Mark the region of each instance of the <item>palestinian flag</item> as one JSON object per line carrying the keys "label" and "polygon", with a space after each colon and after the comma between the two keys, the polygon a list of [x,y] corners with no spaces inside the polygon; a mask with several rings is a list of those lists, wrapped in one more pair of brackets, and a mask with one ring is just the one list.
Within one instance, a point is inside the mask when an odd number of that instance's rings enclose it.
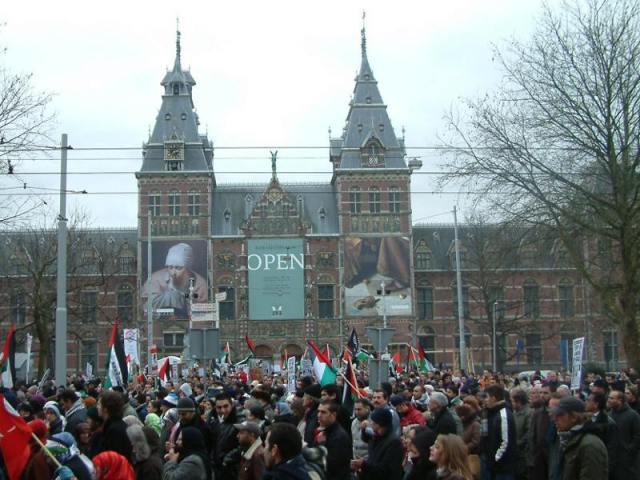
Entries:
{"label": "palestinian flag", "polygon": [[20,479],[24,469],[31,455],[31,450],[29,444],[31,437],[31,429],[4,397],[4,395],[0,395],[0,451],[2,455],[9,480],[16,480]]}
{"label": "palestinian flag", "polygon": [[230,349],[229,342],[227,341],[224,347],[220,357],[220,363],[221,365],[228,364],[226,365],[231,364],[230,355]]}
{"label": "palestinian flag", "polygon": [[412,347],[409,344],[409,350],[407,362],[407,371],[419,371],[419,368],[417,354],[417,350]]}
{"label": "palestinian flag", "polygon": [[255,343],[248,335],[245,335],[245,340],[246,344],[252,355],[255,355],[256,344]]}
{"label": "palestinian flag", "polygon": [[1,382],[3,387],[8,388],[14,388],[16,376],[15,365],[15,355],[16,351],[15,332],[15,325],[12,323],[9,328],[2,355],[0,360]]}
{"label": "palestinian flag", "polygon": [[281,372],[287,369],[287,365],[288,353],[286,348],[281,354],[280,363]]}
{"label": "palestinian flag", "polygon": [[336,379],[337,374],[331,365],[330,361],[326,356],[316,345],[312,340],[307,340],[308,345],[310,346],[314,353],[315,357],[313,360],[313,365],[314,373],[321,386],[334,383]]}
{"label": "palestinian flag", "polygon": [[434,366],[427,360],[426,355],[422,346],[418,341],[418,367],[419,371],[424,372],[428,372],[435,371]]}
{"label": "palestinian flag", "polygon": [[118,332],[118,322],[117,319],[112,328],[108,348],[106,370],[106,376],[104,384],[104,388],[111,388],[116,386],[120,386],[126,388],[128,381],[128,373],[125,358],[123,341]]}
{"label": "palestinian flag", "polygon": [[158,376],[160,381],[162,385],[168,381],[169,381],[170,371],[170,364],[168,356],[163,363],[159,370]]}
{"label": "palestinian flag", "polygon": [[349,361],[347,364],[345,371],[344,376],[348,381],[344,381],[342,396],[342,400],[341,404],[349,411],[350,415],[353,415],[354,402],[357,398],[362,396],[362,393],[359,389],[356,376],[351,362]]}
{"label": "palestinian flag", "polygon": [[393,369],[395,373],[400,373],[404,371],[404,368],[401,363],[400,356],[400,352],[396,352],[393,356],[390,362],[390,368],[394,368]]}
{"label": "palestinian flag", "polygon": [[245,358],[234,364],[234,367],[238,367],[243,365],[247,365],[248,364],[250,359],[253,358],[253,354],[250,353],[250,354],[245,357]]}
{"label": "palestinian flag", "polygon": [[361,350],[356,354],[355,359],[359,362],[368,362],[369,359],[374,357],[369,353],[369,352],[363,349],[359,349]]}

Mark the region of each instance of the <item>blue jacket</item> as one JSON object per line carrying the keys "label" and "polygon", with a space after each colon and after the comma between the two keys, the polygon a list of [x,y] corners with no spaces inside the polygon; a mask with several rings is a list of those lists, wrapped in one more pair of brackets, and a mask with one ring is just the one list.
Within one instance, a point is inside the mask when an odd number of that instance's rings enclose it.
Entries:
{"label": "blue jacket", "polygon": [[310,480],[309,474],[307,472],[306,462],[301,454],[285,462],[278,464],[274,468],[265,470],[262,477],[262,480]]}

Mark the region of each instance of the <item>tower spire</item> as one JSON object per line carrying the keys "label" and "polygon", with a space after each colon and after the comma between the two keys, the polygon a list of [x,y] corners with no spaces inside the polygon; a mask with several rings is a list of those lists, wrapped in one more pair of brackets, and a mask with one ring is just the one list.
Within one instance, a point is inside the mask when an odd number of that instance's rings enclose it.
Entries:
{"label": "tower spire", "polygon": [[366,55],[366,28],[365,22],[366,12],[367,11],[363,10],[362,17],[361,41],[361,52],[363,57],[367,56]]}
{"label": "tower spire", "polygon": [[180,39],[181,35],[179,27],[179,19],[177,16],[176,21],[176,57],[175,61],[174,70],[177,66],[180,70],[181,68],[181,46]]}

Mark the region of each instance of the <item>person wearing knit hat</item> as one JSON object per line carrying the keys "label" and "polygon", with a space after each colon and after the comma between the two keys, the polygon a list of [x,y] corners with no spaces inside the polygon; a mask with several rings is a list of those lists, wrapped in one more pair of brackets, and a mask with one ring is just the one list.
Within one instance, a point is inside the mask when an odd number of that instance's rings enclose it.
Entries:
{"label": "person wearing knit hat", "polygon": [[[190,295],[190,283],[193,279],[193,297],[196,302],[206,302],[208,298],[206,279],[192,269],[195,263],[193,247],[185,242],[173,245],[167,252],[164,268],[153,273],[151,279],[152,304],[154,309],[163,308],[173,308],[176,315],[187,314],[188,299]],[[147,282],[142,290],[142,298],[145,303],[148,289]]]}
{"label": "person wearing knit hat", "polygon": [[49,433],[52,435],[59,433],[63,431],[65,426],[64,418],[61,414],[60,409],[57,403],[53,401],[48,401],[44,406],[43,410],[45,414],[45,418],[49,428]]}
{"label": "person wearing knit hat", "polygon": [[447,408],[449,402],[447,397],[443,392],[435,391],[430,396],[428,407],[431,417],[426,425],[438,434],[456,434],[458,430],[456,422],[454,418]]}
{"label": "person wearing knit hat", "polygon": [[369,455],[366,460],[362,458],[351,460],[351,470],[355,472],[360,472],[362,478],[382,478],[389,480],[400,480],[403,475],[402,463],[404,456],[402,441],[393,432],[393,418],[390,410],[385,407],[378,407],[372,411],[370,418],[373,435],[369,442]]}
{"label": "person wearing knit hat", "polygon": [[305,419],[306,423],[303,438],[304,442],[308,445],[312,445],[314,442],[314,438],[315,432],[318,427],[318,423],[317,412],[319,401],[321,394],[321,386],[318,384],[312,384],[304,388],[303,402],[303,406],[305,410]]}
{"label": "person wearing knit hat", "polygon": [[180,398],[192,398],[193,396],[193,391],[191,387],[188,383],[184,383],[180,386],[178,394]]}

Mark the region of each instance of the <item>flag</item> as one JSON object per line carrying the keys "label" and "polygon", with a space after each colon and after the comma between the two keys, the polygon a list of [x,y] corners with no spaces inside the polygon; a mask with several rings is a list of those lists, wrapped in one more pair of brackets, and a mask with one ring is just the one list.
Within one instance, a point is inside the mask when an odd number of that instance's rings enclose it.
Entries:
{"label": "flag", "polygon": [[313,365],[314,373],[321,386],[334,383],[337,375],[326,355],[320,350],[312,340],[307,340],[308,344],[314,352],[315,356],[313,360]]}
{"label": "flag", "polygon": [[329,362],[328,361],[329,365],[333,365],[332,363],[331,356],[331,352],[330,348],[328,344],[326,344],[324,353]]}
{"label": "flag", "polygon": [[288,353],[286,347],[282,353],[281,352],[280,365],[281,371],[283,371],[287,369],[287,365]]}
{"label": "flag", "polygon": [[344,381],[342,396],[342,406],[349,411],[350,415],[353,415],[354,402],[357,397],[361,396],[361,392],[359,392],[358,387],[357,379],[351,362],[349,360],[346,367],[344,376],[348,381]]}
{"label": "flag", "polygon": [[395,372],[396,373],[400,373],[405,370],[400,361],[400,352],[396,352],[393,356],[390,363],[390,367],[392,367]]}
{"label": "flag", "polygon": [[111,334],[108,346],[106,372],[106,376],[104,386],[106,389],[116,386],[127,387],[128,375],[125,359],[123,342],[118,333],[118,321],[116,320],[112,328]]}
{"label": "flag", "polygon": [[418,341],[418,367],[421,372],[429,372],[435,370],[434,366],[427,360],[426,355],[422,346]]}
{"label": "flag", "polygon": [[247,365],[248,364],[250,359],[253,358],[253,354],[250,353],[250,354],[245,357],[245,358],[234,364],[234,367],[238,367],[243,365]]}
{"label": "flag", "polygon": [[407,362],[407,371],[416,370],[414,371],[419,371],[418,359],[416,353],[418,351],[409,345],[409,350]]}
{"label": "flag", "polygon": [[247,335],[245,335],[245,341],[247,345],[247,346],[253,355],[255,355],[255,351],[256,345],[254,341],[250,339],[251,338]]}
{"label": "flag", "polygon": [[360,350],[360,343],[355,328],[353,328],[347,344],[347,347],[350,351],[352,357],[356,355]]}
{"label": "flag", "polygon": [[355,359],[359,362],[364,362],[369,360],[372,356],[369,352],[363,349],[359,349],[361,350],[356,354]]}
{"label": "flag", "polygon": [[8,476],[10,480],[18,480],[20,477],[29,459],[31,453],[29,445],[29,441],[31,438],[31,430],[27,424],[0,393],[0,449]]}
{"label": "flag", "polygon": [[16,349],[15,336],[15,325],[12,323],[9,327],[1,359],[0,360],[0,367],[1,375],[0,377],[2,385],[6,388],[13,388],[15,383],[16,376],[15,367],[15,353]]}
{"label": "flag", "polygon": [[227,341],[220,357],[220,364],[231,364],[230,355],[230,349],[229,342]]}
{"label": "flag", "polygon": [[158,376],[162,384],[169,380],[169,374],[170,366],[169,357],[167,357],[162,365],[159,370]]}

